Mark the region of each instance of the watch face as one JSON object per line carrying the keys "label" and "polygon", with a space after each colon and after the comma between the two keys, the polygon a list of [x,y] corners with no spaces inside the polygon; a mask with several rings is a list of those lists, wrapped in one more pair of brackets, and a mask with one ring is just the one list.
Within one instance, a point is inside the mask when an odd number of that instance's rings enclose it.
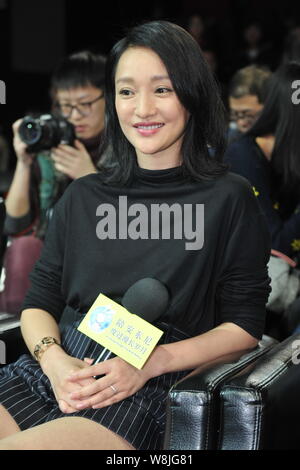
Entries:
{"label": "watch face", "polygon": [[56,342],[53,338],[47,337],[43,339],[42,342],[44,344],[51,344]]}

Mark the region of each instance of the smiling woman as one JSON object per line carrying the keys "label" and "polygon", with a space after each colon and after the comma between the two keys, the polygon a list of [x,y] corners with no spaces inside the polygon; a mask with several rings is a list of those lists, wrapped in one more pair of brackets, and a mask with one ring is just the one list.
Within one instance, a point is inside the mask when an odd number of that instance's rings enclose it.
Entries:
{"label": "smiling woman", "polygon": [[141,47],[130,47],[121,57],[116,70],[116,108],[121,128],[125,136],[135,149],[139,166],[146,168],[165,168],[182,165],[181,149],[183,137],[188,120],[189,114],[179,100],[173,88],[172,82],[162,61],[156,53],[150,49]]}
{"label": "smiling woman", "polygon": [[[145,148],[137,148],[139,156],[143,158],[143,164],[149,165],[152,160],[142,155],[145,149],[145,155],[156,154],[156,162],[166,159],[171,145],[175,145],[177,156],[177,165],[182,165],[184,172],[196,178],[213,178],[224,173],[226,167],[221,162],[225,147],[225,134],[226,128],[225,111],[218,87],[197,44],[190,35],[176,26],[168,32],[169,38],[162,41],[158,37],[159,28],[158,23],[152,22],[143,31],[133,30],[113,47],[108,61],[105,87],[108,98],[106,110],[107,128],[107,141],[114,157],[119,161],[108,181],[128,182],[136,160],[135,144],[150,146]],[[216,150],[214,160],[210,156],[208,144]],[[163,154],[159,153],[159,148],[151,145],[156,141],[162,145]],[[151,136],[150,142],[141,137]],[[158,131],[149,127],[159,125]],[[181,146],[181,157],[177,153]]]}
{"label": "smiling woman", "polygon": [[[221,98],[209,68],[198,45],[186,31],[171,22],[157,21],[135,27],[111,51],[106,72],[106,117],[105,148],[111,152],[111,167],[73,182],[56,205],[42,255],[31,276],[32,284],[24,303],[21,322],[23,335],[31,353],[39,351],[37,361],[26,355],[0,370],[0,430],[5,438],[0,441],[0,449],[161,449],[166,421],[165,407],[169,389],[192,369],[223,356],[255,347],[263,332],[266,302],[269,291],[267,268],[269,241],[266,225],[250,185],[242,178],[229,174],[221,161],[226,122]],[[136,367],[117,356],[97,362],[105,348],[77,329],[84,316],[100,293],[119,303],[132,285],[145,278],[152,278],[165,286],[170,302],[153,323],[164,333],[142,368]],[[125,344],[141,345],[134,338],[141,338],[141,331],[131,325],[119,333]],[[75,312],[75,321],[61,333],[57,325],[64,310]],[[158,293],[150,290],[149,307],[152,311]],[[209,154],[208,145],[214,146],[214,157]]]}

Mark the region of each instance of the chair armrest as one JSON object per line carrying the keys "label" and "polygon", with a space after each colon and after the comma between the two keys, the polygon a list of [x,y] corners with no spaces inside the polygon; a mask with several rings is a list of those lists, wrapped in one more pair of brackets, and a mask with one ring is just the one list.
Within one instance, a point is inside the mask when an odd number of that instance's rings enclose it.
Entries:
{"label": "chair armrest", "polygon": [[241,352],[222,357],[212,362],[198,368],[191,373],[172,387],[169,393],[166,408],[167,414],[166,429],[164,441],[164,449],[188,450],[192,450],[212,449],[216,448],[219,425],[219,391],[221,384],[267,352],[279,342],[272,338],[264,336],[255,349],[242,353]]}
{"label": "chair armrest", "polygon": [[300,377],[299,359],[300,343],[300,333],[286,339],[281,343],[277,345],[235,377],[223,384],[220,394],[220,403],[222,414],[220,430],[220,448],[226,450],[282,449],[299,449],[300,435],[300,406],[299,399]]}

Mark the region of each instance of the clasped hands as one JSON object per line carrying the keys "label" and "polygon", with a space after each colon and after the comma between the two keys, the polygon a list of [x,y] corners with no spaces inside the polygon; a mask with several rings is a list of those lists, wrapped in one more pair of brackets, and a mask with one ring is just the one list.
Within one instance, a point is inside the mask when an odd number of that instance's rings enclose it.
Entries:
{"label": "clasped hands", "polygon": [[53,374],[50,380],[61,411],[65,413],[73,413],[85,409],[91,408],[96,409],[106,407],[118,402],[137,392],[150,378],[144,370],[139,370],[119,357],[115,357],[106,361],[91,365],[93,360],[87,358],[83,361],[75,358],[71,359],[72,368],[68,367],[68,372],[62,370]]}

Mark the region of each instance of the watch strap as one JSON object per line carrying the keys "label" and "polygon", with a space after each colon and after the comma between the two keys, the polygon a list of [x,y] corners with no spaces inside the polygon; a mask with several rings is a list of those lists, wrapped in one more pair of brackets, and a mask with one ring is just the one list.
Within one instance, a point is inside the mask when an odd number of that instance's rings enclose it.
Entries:
{"label": "watch strap", "polygon": [[55,344],[60,345],[58,341],[53,337],[48,336],[43,338],[42,338],[36,345],[34,349],[34,356],[37,361],[40,362],[42,356],[45,351],[51,346]]}

